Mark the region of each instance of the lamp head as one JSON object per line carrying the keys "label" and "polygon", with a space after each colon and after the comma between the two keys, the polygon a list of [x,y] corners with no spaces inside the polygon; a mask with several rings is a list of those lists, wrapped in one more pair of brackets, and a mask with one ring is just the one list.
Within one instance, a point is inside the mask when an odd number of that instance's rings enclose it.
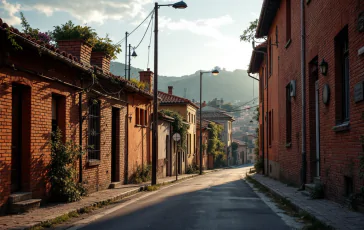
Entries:
{"label": "lamp head", "polygon": [[212,75],[215,76],[217,76],[219,73],[219,71],[215,69],[215,70],[212,71]]}
{"label": "lamp head", "polygon": [[187,8],[187,4],[183,1],[179,1],[181,2],[174,3],[172,6],[173,8],[178,9],[183,9]]}
{"label": "lamp head", "polygon": [[136,50],[134,50],[131,56],[134,58],[138,57],[137,56],[136,52],[134,51]]}

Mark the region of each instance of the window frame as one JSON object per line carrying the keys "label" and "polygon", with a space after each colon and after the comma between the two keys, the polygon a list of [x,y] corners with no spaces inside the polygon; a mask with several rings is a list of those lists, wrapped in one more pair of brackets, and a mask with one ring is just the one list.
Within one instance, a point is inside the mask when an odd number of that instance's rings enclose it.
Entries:
{"label": "window frame", "polygon": [[88,111],[89,109],[88,120],[88,156],[87,156],[89,161],[96,160],[101,160],[101,101],[97,99],[92,98],[90,99],[89,100],[89,106]]}

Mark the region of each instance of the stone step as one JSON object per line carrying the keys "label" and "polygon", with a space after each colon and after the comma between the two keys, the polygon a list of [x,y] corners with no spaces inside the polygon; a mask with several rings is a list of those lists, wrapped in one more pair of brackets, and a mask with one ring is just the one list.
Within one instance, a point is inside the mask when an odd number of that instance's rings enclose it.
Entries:
{"label": "stone step", "polygon": [[14,193],[9,196],[9,204],[13,204],[19,202],[27,200],[32,199],[32,193],[30,192],[16,192],[18,193]]}
{"label": "stone step", "polygon": [[311,196],[310,192],[309,192],[305,190],[300,192],[302,193],[301,194],[305,195],[303,196],[311,197]]}
{"label": "stone step", "polygon": [[109,186],[110,189],[120,188],[122,184],[121,182],[112,182]]}
{"label": "stone step", "polygon": [[313,192],[315,190],[315,186],[317,185],[313,184],[305,184],[305,190],[309,192]]}
{"label": "stone step", "polygon": [[20,213],[27,212],[31,210],[39,208],[40,206],[41,199],[31,199],[27,200],[11,204],[10,208],[10,212],[14,214]]}

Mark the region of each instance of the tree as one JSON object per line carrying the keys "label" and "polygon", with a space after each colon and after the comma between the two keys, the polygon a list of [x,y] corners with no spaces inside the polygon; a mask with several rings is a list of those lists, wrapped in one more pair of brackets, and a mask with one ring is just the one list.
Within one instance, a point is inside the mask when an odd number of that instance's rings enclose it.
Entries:
{"label": "tree", "polygon": [[232,152],[235,165],[236,164],[238,164],[237,160],[238,154],[238,150],[239,144],[235,142],[233,142],[232,145]]}
{"label": "tree", "polygon": [[258,23],[258,19],[257,19],[254,21],[250,22],[250,23],[249,27],[244,30],[242,35],[240,35],[240,40],[251,43],[250,42],[254,41],[255,36]]}

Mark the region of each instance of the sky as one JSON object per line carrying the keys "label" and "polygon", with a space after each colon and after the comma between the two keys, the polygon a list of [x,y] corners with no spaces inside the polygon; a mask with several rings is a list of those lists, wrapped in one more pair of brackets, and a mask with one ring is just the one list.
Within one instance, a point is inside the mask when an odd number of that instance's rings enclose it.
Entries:
{"label": "sky", "polygon": [[[159,14],[159,50],[159,74],[166,76],[180,76],[192,74],[199,70],[210,70],[216,66],[232,71],[236,69],[247,69],[250,59],[252,48],[251,44],[240,41],[239,37],[250,22],[258,18],[263,0],[184,0],[189,7],[183,10],[178,10],[171,7],[160,7]],[[20,12],[23,12],[31,27],[38,28],[43,32],[52,30],[53,26],[63,24],[71,19],[74,24],[87,25],[93,28],[101,38],[107,35],[116,43],[124,39],[126,31],[130,32],[140,24],[154,8],[154,1],[150,0],[0,0],[0,18],[9,24],[20,29]],[[152,43],[149,54],[150,58],[149,67],[153,70],[154,53],[153,39],[150,28],[140,46],[135,50],[138,56],[131,61],[132,66],[142,69],[146,69],[148,64],[148,47],[152,36]],[[146,31],[149,19],[134,33],[128,37],[128,41],[134,48],[138,45]],[[122,42],[122,51],[115,61],[125,63],[125,43]],[[180,0],[159,0],[158,4],[169,4]]]}

